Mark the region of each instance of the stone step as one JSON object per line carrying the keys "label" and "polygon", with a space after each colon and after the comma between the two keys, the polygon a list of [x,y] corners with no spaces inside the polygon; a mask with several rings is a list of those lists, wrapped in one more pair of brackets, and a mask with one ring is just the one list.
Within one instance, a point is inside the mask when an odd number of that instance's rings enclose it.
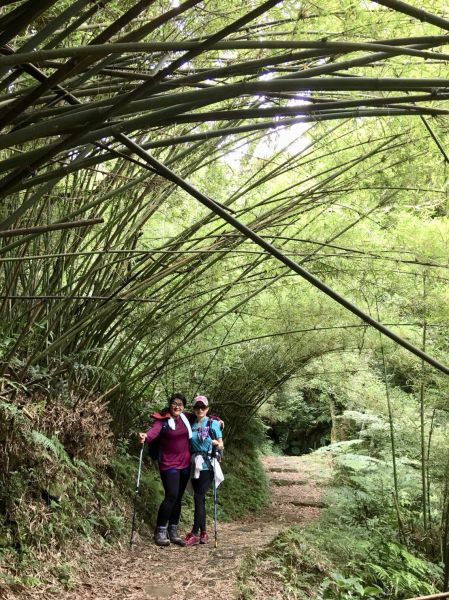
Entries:
{"label": "stone step", "polygon": [[277,486],[286,486],[301,485],[305,485],[309,483],[307,480],[289,479],[271,478],[270,481],[271,484]]}
{"label": "stone step", "polygon": [[299,472],[299,470],[295,468],[280,467],[276,467],[274,466],[272,467],[268,467],[268,471],[270,472],[283,473],[295,473]]}
{"label": "stone step", "polygon": [[324,508],[328,507],[328,504],[322,501],[313,499],[309,499],[305,498],[306,499],[296,500],[289,500],[288,502],[293,505],[295,506],[302,507],[307,507]]}

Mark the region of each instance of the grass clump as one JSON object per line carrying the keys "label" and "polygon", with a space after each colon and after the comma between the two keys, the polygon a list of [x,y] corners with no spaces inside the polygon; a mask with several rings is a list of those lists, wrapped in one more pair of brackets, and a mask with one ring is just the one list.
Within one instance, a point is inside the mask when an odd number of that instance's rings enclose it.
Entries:
{"label": "grass clump", "polygon": [[287,529],[282,532],[275,538],[267,549],[248,555],[242,565],[239,574],[239,591],[238,600],[259,600],[270,598],[314,598],[313,594],[317,584],[326,576],[330,569],[331,565],[325,553],[321,552],[317,546],[311,543],[300,528],[295,526]]}

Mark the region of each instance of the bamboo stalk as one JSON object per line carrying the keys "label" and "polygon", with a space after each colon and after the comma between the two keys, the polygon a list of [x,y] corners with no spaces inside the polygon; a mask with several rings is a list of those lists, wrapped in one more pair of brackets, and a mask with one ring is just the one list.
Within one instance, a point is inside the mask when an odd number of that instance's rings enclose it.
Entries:
{"label": "bamboo stalk", "polygon": [[[382,90],[386,91],[441,88],[445,89],[449,88],[449,79],[426,80],[347,78],[320,78],[273,80],[266,82],[239,83],[217,86],[212,90],[208,89],[191,92],[183,92],[148,100],[130,102],[113,113],[117,115],[127,115],[145,110],[147,113],[126,121],[107,125],[81,136],[77,143],[82,144],[92,142],[120,131],[128,132],[145,127],[181,122],[251,118],[258,118],[312,113],[309,118],[304,118],[304,122],[333,118],[337,119],[370,116],[413,114],[447,114],[449,110],[410,105],[380,109],[367,109],[363,100],[353,101],[349,104],[340,102],[309,106],[235,110],[227,111],[222,110],[178,116],[182,112],[223,100],[248,95],[267,93],[271,91],[293,92],[307,90]],[[68,133],[75,127],[84,128],[90,120],[102,122],[104,118],[104,112],[99,108],[87,108],[38,124],[34,124],[2,136],[0,149],[35,139]],[[376,104],[390,105],[388,97],[374,100]],[[148,113],[148,108],[166,108]],[[439,95],[432,94],[431,99],[438,100]],[[337,112],[336,108],[352,110]],[[441,99],[447,99],[445,94]]]}
{"label": "bamboo stalk", "polygon": [[446,463],[444,471],[442,494],[442,506],[440,524],[440,542],[441,560],[443,564],[443,590],[448,590],[449,582],[449,544],[448,546],[449,538],[449,463],[446,457]]}
{"label": "bamboo stalk", "polygon": [[443,18],[427,11],[417,8],[406,3],[401,0],[373,0],[377,3],[392,9],[393,10],[406,14],[421,21],[430,23],[442,29],[449,30],[449,20]]}
{"label": "bamboo stalk", "polygon": [[24,3],[0,19],[0,28],[4,30],[0,35],[0,45],[7,43],[16,35],[27,27],[33,20],[38,18],[45,10],[55,4],[56,4],[57,0],[29,0]]}
{"label": "bamboo stalk", "polygon": [[[161,254],[166,255],[214,255],[219,254],[250,255],[267,256],[263,251],[244,249],[214,249],[209,249],[174,250],[164,249],[130,250],[105,250],[78,252],[71,252],[42,255],[26,255],[18,257],[12,257],[0,258],[0,263],[23,262],[38,260],[47,260],[55,258],[64,258],[103,255],[128,255],[128,258],[122,258],[121,261],[129,260],[131,261],[141,257],[157,255]],[[442,269],[449,269],[447,265],[411,260],[401,259],[393,257],[381,256],[375,255],[371,253],[348,249],[346,253],[316,253],[316,258],[341,258],[350,260],[355,259],[365,259],[376,260]],[[297,251],[284,251],[285,256],[304,256],[309,257],[310,253],[305,251],[301,252]],[[326,245],[311,241],[309,243],[320,245]],[[414,275],[414,272],[404,273]]]}
{"label": "bamboo stalk", "polygon": [[[10,193],[22,189],[26,189],[37,182],[47,181],[56,178],[52,175],[37,178],[14,186],[10,177],[4,179],[3,193],[0,193],[0,197],[4,197]],[[128,122],[120,125],[112,126],[109,130],[98,131],[91,135],[84,136],[84,141],[88,141],[86,138],[91,137],[93,141],[98,137],[102,137],[110,134],[117,135],[124,135],[117,132],[121,129],[132,129],[136,124]],[[292,120],[289,124],[298,123],[316,122],[345,118],[349,116],[342,114],[321,117],[302,117]],[[240,128],[240,131],[256,130],[257,129],[264,129],[271,127],[277,128],[288,124],[286,123],[280,121],[276,121],[268,124],[258,124]],[[74,172],[82,167],[76,167],[73,165],[58,171],[58,177],[64,172]],[[34,155],[38,157],[37,162],[41,162],[44,156],[45,150],[40,150]],[[206,139],[210,137],[215,137],[207,134],[203,134],[199,138]],[[19,163],[23,164],[24,158],[22,155]],[[144,123],[139,123],[139,128],[144,126]],[[55,144],[50,147],[56,148],[58,144]],[[94,160],[89,163],[92,164],[98,162]],[[219,129],[218,135],[223,135]],[[353,116],[358,115],[355,112]],[[404,114],[411,114],[407,112]]]}
{"label": "bamboo stalk", "polygon": [[[163,148],[175,145],[199,141],[210,140],[219,137],[224,137],[242,133],[253,132],[269,129],[279,129],[299,123],[302,119],[286,119],[282,121],[273,121],[266,123],[252,123],[247,125],[223,128],[194,134],[177,136],[153,142],[149,142],[142,145],[145,149]],[[54,170],[47,174],[36,176],[16,186],[11,188],[11,193],[42,183],[51,179],[55,179],[74,172],[77,170],[103,163],[114,158],[113,152],[109,152],[100,156],[94,156],[86,159],[78,164],[74,163]],[[5,171],[18,166],[25,160],[33,160],[42,156],[46,150],[41,148],[27,152],[18,156],[6,159],[0,162],[0,172]],[[130,153],[128,149],[122,147],[118,148],[125,157]],[[52,144],[46,147],[56,148],[56,144]]]}
{"label": "bamboo stalk", "polygon": [[[11,119],[18,115],[37,99],[45,91],[52,88],[69,75],[72,74],[90,62],[92,59],[88,57],[84,59],[75,58],[60,66],[58,70],[39,86],[13,103],[2,115],[0,122],[0,127],[4,126],[9,123]],[[101,45],[108,41],[149,5],[150,5],[156,0],[141,0],[114,21],[94,39],[93,43],[97,42]],[[43,50],[43,52],[52,52],[52,50]],[[25,62],[33,62],[32,58],[30,61]],[[2,65],[0,62],[0,69]]]}
{"label": "bamboo stalk", "polygon": [[[126,43],[135,42],[146,37],[151,33],[161,27],[166,23],[178,16],[195,7],[201,0],[187,0],[169,10],[157,16],[150,21],[145,23],[142,27],[125,35],[118,40],[117,43]],[[76,81],[76,85],[99,73],[101,69],[115,61],[116,63],[120,59],[114,56],[110,56],[105,58],[92,68],[86,73],[79,75]]]}
{"label": "bamboo stalk", "polygon": [[[43,27],[27,40],[28,41],[15,51],[17,52],[23,52],[32,51],[36,48],[47,38],[68,20],[79,13],[85,6],[89,4],[89,0],[77,0],[71,3],[62,13],[54,17],[46,23],[44,27]],[[73,24],[61,31],[61,35],[67,36],[73,26]],[[96,5],[90,8],[88,12],[91,15],[98,11],[100,7]],[[79,22],[75,21],[74,27],[79,26]],[[56,43],[53,39],[52,44]],[[64,39],[62,36],[60,40]],[[10,85],[11,81],[7,83]],[[3,52],[3,47],[1,51]]]}
{"label": "bamboo stalk", "polygon": [[[285,273],[283,272],[249,294],[245,292],[243,299],[232,306],[227,312],[228,314],[236,312],[252,298],[256,296],[262,291],[268,288],[285,276]],[[379,207],[376,207],[338,232],[328,240],[330,243],[354,227],[364,218]],[[219,321],[225,315],[220,315],[214,319],[207,325],[196,329],[195,332],[194,337],[198,337],[211,326]],[[163,364],[161,363],[160,367],[156,369],[146,368],[140,373],[140,377],[153,373],[150,383],[163,368]],[[318,250],[313,250],[308,256],[301,261],[301,265],[305,263],[307,259],[313,257]],[[141,362],[146,363],[149,356],[141,357]],[[178,360],[174,360],[172,364],[175,366],[178,364]],[[250,265],[248,269],[250,272],[254,267],[254,265]],[[173,355],[175,351],[170,354]],[[191,343],[192,339],[189,340]]]}
{"label": "bamboo stalk", "polygon": [[[297,117],[297,122],[313,122],[354,118],[411,115],[449,115],[449,109],[415,105],[402,103],[397,106],[387,97],[370,101],[361,100],[346,102],[330,102],[323,105],[305,105],[290,107],[205,111],[201,112],[197,103],[190,103],[183,105],[176,105],[170,108],[158,111],[151,111],[132,120],[128,119],[125,125],[120,122],[83,136],[82,144],[118,131],[130,131],[151,125],[152,127],[182,123],[201,123],[230,120],[265,119],[271,117]],[[92,119],[97,115],[101,117],[99,109],[94,109],[31,125],[1,136],[0,149],[6,148],[34,140],[66,134],[72,129],[71,122],[76,123],[76,127],[84,127],[84,119]],[[139,107],[134,107],[130,104],[121,114],[133,114],[140,111]],[[446,97],[425,95],[426,100],[446,100]],[[210,105],[209,101],[205,99],[203,106]],[[374,108],[364,108],[372,103]],[[153,143],[152,147],[157,147],[158,143]],[[196,111],[181,114],[193,109]]]}
{"label": "bamboo stalk", "polygon": [[[389,423],[390,441],[392,457],[393,480],[394,486],[393,497],[396,511],[398,527],[398,532],[400,540],[405,544],[405,540],[403,524],[400,512],[399,489],[397,471],[395,438],[394,423],[388,381],[387,369],[383,341],[383,339],[379,331],[379,337],[381,352],[384,374],[384,380],[388,413]],[[380,319],[377,297],[376,299],[376,308],[378,321]]]}
{"label": "bamboo stalk", "polygon": [[420,117],[423,123],[442,155],[446,163],[449,164],[449,157],[444,148],[431,127],[427,121],[424,117]]}
{"label": "bamboo stalk", "polygon": [[[421,460],[421,475],[422,497],[423,524],[425,533],[428,533],[429,525],[428,517],[430,509],[428,505],[428,491],[427,487],[428,477],[428,465],[426,456],[425,439],[425,364],[422,360],[421,367],[421,371],[420,394],[419,399],[420,403],[419,407],[420,413],[420,438]],[[423,288],[422,299],[423,303],[422,342],[422,347],[424,353],[426,350],[426,339],[427,335],[426,312],[427,291],[426,284],[426,276],[424,272],[423,277]]]}
{"label": "bamboo stalk", "polygon": [[[124,98],[115,103],[113,107],[102,113],[101,120],[109,119],[128,102],[139,98],[144,94],[148,94],[164,79],[180,67],[214,45],[215,43],[252,20],[280,2],[280,0],[268,0],[261,5],[209,37],[197,47],[188,51],[169,65],[156,73],[153,80],[144,83]],[[32,164],[18,169],[0,181],[0,186],[6,194],[13,185],[19,182],[30,170],[42,164],[62,150],[68,149],[78,142],[81,136],[81,132],[76,132],[58,144],[54,150],[49,150]],[[51,77],[46,84],[42,84],[37,91],[14,104],[8,111],[2,122],[7,122],[14,118],[30,104],[39,95],[40,91],[47,89],[58,82],[57,78]]]}
{"label": "bamboo stalk", "polygon": [[430,595],[415,597],[408,599],[409,600],[437,600],[447,598],[449,598],[449,592],[445,592],[441,593]]}
{"label": "bamboo stalk", "polygon": [[[106,45],[102,44],[94,44],[83,46],[38,50],[0,57],[0,67],[10,67],[30,62],[37,63],[56,58],[74,58],[106,56],[116,54],[132,53],[197,51],[202,48],[205,42],[192,42],[188,41],[176,42],[152,42],[111,43]],[[392,52],[396,53],[401,46],[388,44],[381,42],[333,42],[316,40],[312,41],[306,40],[257,40],[248,41],[215,41],[209,49],[218,50],[271,49],[315,49],[337,51],[338,53],[364,50]],[[431,36],[427,38],[417,38],[423,40],[428,40],[432,43],[447,42],[447,36]],[[420,56],[420,51],[402,47],[401,54]],[[375,0],[380,3],[387,0]],[[278,3],[274,1],[271,6]]]}
{"label": "bamboo stalk", "polygon": [[54,223],[54,224],[20,228],[0,231],[0,238],[5,238],[40,233],[45,233],[51,231],[62,230],[76,228],[89,227],[96,224],[104,223],[104,218],[92,218],[78,221]]}
{"label": "bamboo stalk", "polygon": [[124,298],[117,296],[94,296],[96,295],[89,296],[75,295],[71,294],[69,295],[0,295],[0,299],[23,300],[66,300],[74,301],[79,300],[99,301],[108,300],[123,302],[131,302],[154,303],[158,302],[158,299],[125,297]]}

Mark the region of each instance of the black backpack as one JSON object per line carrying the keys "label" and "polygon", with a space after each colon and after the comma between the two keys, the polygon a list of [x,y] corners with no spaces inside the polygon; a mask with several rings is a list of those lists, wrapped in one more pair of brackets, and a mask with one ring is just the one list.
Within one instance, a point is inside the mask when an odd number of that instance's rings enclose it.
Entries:
{"label": "black backpack", "polygon": [[158,462],[160,458],[160,445],[161,437],[164,433],[168,427],[168,417],[163,424],[159,435],[153,440],[147,444],[148,448],[148,455],[153,461]]}

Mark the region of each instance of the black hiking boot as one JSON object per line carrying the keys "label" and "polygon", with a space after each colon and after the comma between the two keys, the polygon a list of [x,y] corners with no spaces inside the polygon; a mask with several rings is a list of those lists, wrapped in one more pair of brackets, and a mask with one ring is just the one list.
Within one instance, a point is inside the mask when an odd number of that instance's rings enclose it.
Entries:
{"label": "black hiking boot", "polygon": [[185,546],[184,542],[180,536],[177,529],[177,525],[169,525],[168,528],[168,535],[171,543],[176,544],[181,546]]}
{"label": "black hiking boot", "polygon": [[167,535],[167,527],[159,526],[160,527],[156,527],[154,534],[154,540],[157,546],[168,546],[170,545],[170,541]]}

